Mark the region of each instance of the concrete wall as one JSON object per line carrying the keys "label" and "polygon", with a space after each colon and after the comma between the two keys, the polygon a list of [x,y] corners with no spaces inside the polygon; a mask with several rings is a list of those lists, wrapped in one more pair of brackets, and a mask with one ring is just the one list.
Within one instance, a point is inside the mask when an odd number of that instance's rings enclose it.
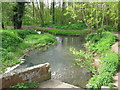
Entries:
{"label": "concrete wall", "polygon": [[17,71],[13,71],[9,73],[3,74],[1,79],[0,77],[0,81],[2,78],[2,88],[7,88],[12,85],[16,85],[16,84],[20,83],[24,82],[22,83],[35,82],[41,82],[47,80],[51,78],[51,72],[49,71],[50,65],[47,63],[43,64],[42,64],[27,68],[18,70]]}

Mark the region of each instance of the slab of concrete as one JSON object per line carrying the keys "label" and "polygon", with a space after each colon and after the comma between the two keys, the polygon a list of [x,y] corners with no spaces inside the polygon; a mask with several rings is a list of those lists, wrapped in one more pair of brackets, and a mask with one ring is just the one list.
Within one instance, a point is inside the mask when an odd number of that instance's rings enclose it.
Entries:
{"label": "slab of concrete", "polygon": [[[62,82],[61,82],[57,80],[54,80],[50,79],[52,80],[48,80],[46,81],[41,83],[38,88],[52,88],[49,90],[54,90],[55,88],[72,88],[72,90],[75,90],[73,89],[78,90],[85,90],[81,88],[76,86],[72,85]],[[57,90],[58,90],[59,89],[57,89]]]}

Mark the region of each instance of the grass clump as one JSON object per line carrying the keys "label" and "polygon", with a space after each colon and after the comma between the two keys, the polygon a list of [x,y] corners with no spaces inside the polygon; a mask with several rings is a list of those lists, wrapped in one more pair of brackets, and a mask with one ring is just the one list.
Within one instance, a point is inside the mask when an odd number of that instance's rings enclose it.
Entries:
{"label": "grass clump", "polygon": [[114,86],[110,83],[113,81],[112,78],[116,71],[120,61],[119,62],[118,54],[115,54],[117,53],[111,51],[110,48],[111,50],[111,45],[115,43],[117,39],[117,38],[113,33],[109,32],[104,32],[100,35],[99,35],[95,33],[87,36],[89,37],[85,38],[88,40],[87,46],[89,50],[90,49],[92,51],[94,51],[98,53],[101,57],[100,56],[101,64],[99,68],[99,72],[98,70],[99,74],[97,75],[93,75],[93,77],[91,78],[86,86],[88,87],[86,88],[101,88],[101,86],[107,86],[111,87]]}
{"label": "grass clump", "polygon": [[78,35],[90,32],[87,30],[82,30],[78,31],[72,30],[59,30],[51,29],[39,28],[40,29],[36,29],[39,30],[43,31],[48,32],[55,35]]}

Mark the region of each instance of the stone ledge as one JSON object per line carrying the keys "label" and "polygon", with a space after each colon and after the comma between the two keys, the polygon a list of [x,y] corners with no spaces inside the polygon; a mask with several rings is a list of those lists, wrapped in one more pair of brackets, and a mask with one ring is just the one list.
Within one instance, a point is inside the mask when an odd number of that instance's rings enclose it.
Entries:
{"label": "stone ledge", "polygon": [[49,70],[50,66],[49,63],[44,63],[46,64],[42,64],[27,68],[23,69],[21,69],[14,71],[8,73],[2,74],[2,78],[1,76],[0,80],[2,80],[2,88],[7,88],[13,85],[15,85],[19,83],[23,83],[36,82],[42,82],[51,78],[51,72]]}

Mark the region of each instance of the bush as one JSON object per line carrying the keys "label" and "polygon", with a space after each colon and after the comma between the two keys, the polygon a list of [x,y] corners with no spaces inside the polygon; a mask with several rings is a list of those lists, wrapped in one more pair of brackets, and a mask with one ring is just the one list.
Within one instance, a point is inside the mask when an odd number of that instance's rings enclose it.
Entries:
{"label": "bush", "polygon": [[104,85],[105,86],[109,86],[109,83],[113,82],[112,81],[112,77],[116,71],[119,64],[118,55],[116,53],[108,51],[105,56],[101,58],[101,66],[99,68],[99,75],[95,75],[90,79],[88,84],[87,85],[88,88],[99,88]]}
{"label": "bush", "polygon": [[19,44],[20,43],[23,41],[21,38],[12,32],[5,31],[1,31],[3,32],[0,32],[2,35],[2,48],[7,49],[9,50],[7,51],[13,51],[17,48],[14,47],[17,47]]}
{"label": "bush", "polygon": [[84,51],[82,50],[78,51],[74,48],[70,48],[70,51],[75,55],[80,58],[75,59],[75,63],[76,65],[81,67],[84,68],[88,69],[89,71],[96,72],[95,66],[93,66],[93,61],[92,63],[93,58],[93,54],[92,53],[88,51]]}
{"label": "bush", "polygon": [[87,46],[88,46],[90,50],[97,51],[95,52],[101,53],[106,52],[104,51],[109,50],[111,45],[114,44],[117,39],[117,36],[110,32],[102,32],[102,34],[98,34],[96,33],[88,35],[86,39],[88,41]]}
{"label": "bush", "polygon": [[20,38],[21,37],[23,39],[28,35],[33,34],[37,34],[37,32],[36,32],[32,29],[25,29],[21,30],[17,29],[19,30],[14,30],[14,32],[16,32]]}
{"label": "bush", "polygon": [[86,38],[88,42],[87,45],[88,46],[90,50],[95,51],[101,55],[100,61],[101,59],[101,64],[99,68],[99,75],[94,75],[89,81],[87,85],[87,88],[101,88],[101,86],[108,86],[113,87],[112,83],[111,85],[113,75],[114,75],[116,71],[120,61],[119,62],[118,56],[119,55],[115,53],[110,50],[111,46],[111,45],[115,43],[117,39],[117,36],[110,32],[104,32],[100,35],[97,35],[96,33],[88,35],[88,37]]}
{"label": "bush", "polygon": [[14,53],[13,52],[9,52],[8,50],[1,48],[0,49],[0,55],[2,55],[1,61],[2,63],[2,67],[0,71],[0,73],[6,72],[5,71],[7,66],[8,67],[18,64],[19,62],[20,64],[20,60],[16,58]]}
{"label": "bush", "polygon": [[0,52],[2,56],[2,61],[9,60],[13,59],[14,54],[12,52],[8,52],[8,50],[1,48]]}
{"label": "bush", "polygon": [[101,65],[99,73],[101,74],[102,73],[108,72],[112,74],[114,74],[117,69],[119,62],[118,55],[116,53],[109,51],[107,51],[105,55],[103,55],[105,56],[101,58],[102,62],[102,65]]}

